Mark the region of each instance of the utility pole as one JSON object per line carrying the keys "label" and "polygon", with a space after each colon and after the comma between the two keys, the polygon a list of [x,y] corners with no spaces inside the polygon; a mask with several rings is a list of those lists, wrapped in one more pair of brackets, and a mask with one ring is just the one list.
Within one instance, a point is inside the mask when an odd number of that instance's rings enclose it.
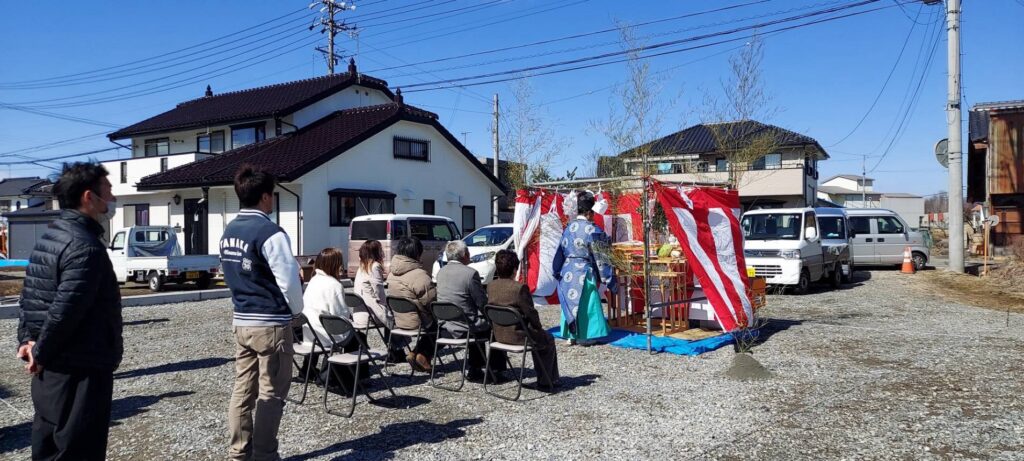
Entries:
{"label": "utility pole", "polygon": [[949,250],[948,271],[964,273],[964,231],[962,173],[961,105],[960,26],[961,4],[960,0],[946,0],[946,12],[948,36],[948,100],[947,104],[948,146],[948,182]]}
{"label": "utility pole", "polygon": [[861,208],[868,208],[866,202],[866,163],[867,155],[862,155],[862,176],[860,180],[860,187],[862,191],[862,197]]}
{"label": "utility pole", "polygon": [[465,131],[461,132],[461,133],[463,137],[463,143],[464,147],[466,144],[467,146],[468,136],[466,136],[472,132]]}
{"label": "utility pole", "polygon": [[[499,171],[499,96],[495,92],[493,99],[493,128],[492,132],[493,154],[493,175],[500,180]],[[492,224],[499,223],[499,215],[498,198],[496,195],[492,202]]]}
{"label": "utility pole", "polygon": [[356,9],[355,3],[350,2],[331,0],[318,0],[310,3],[309,8],[312,9],[318,5],[322,5],[319,11],[321,14],[309,27],[309,31],[319,26],[321,27],[320,31],[327,34],[328,41],[326,50],[320,47],[315,48],[324,54],[327,63],[329,75],[333,75],[335,66],[340,56],[335,53],[335,37],[338,32],[349,32],[351,37],[358,30],[355,25],[349,25],[342,21],[339,24],[335,19],[335,15],[343,11],[352,10]]}

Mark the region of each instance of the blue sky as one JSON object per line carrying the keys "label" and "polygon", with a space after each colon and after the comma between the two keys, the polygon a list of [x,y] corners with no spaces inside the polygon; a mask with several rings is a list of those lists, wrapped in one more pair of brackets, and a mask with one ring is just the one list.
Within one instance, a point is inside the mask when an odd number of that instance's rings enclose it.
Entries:
{"label": "blue sky", "polygon": [[[56,11],[51,3],[7,2],[0,24],[3,47],[0,69],[0,102],[33,107],[56,105],[42,110],[122,127],[172,108],[176,103],[201,96],[208,83],[217,93],[324,74],[327,70],[305,29],[314,12],[299,13],[269,25],[278,28],[238,43],[216,42],[163,58],[141,60],[194,45],[268,21],[305,7],[305,1],[62,2]],[[931,25],[943,8],[884,0],[849,11],[886,7],[878,11],[764,37],[763,80],[779,112],[766,121],[816,138],[833,157],[821,165],[824,175],[859,172],[863,153],[878,190],[930,194],[946,188],[945,170],[933,159],[932,144],[945,136],[946,36]],[[853,2],[818,0],[636,1],[585,0],[457,1],[369,0],[347,15],[362,27],[356,60],[360,70],[402,85],[512,69],[617,50],[617,34],[609,33],[456,60],[386,70],[382,68],[533,42],[614,27],[615,22],[637,23],[729,6],[753,3],[728,10],[636,28],[648,43],[667,41]],[[1017,0],[964,0],[962,45],[965,107],[979,102],[1024,98],[1024,47],[1024,2]],[[557,162],[556,174],[570,168],[605,141],[590,128],[591,121],[607,117],[611,92],[607,87],[626,79],[624,64],[611,65],[528,79],[555,134],[572,142]],[[721,81],[729,76],[728,58],[740,41],[650,59],[652,70],[661,72],[664,98],[676,101],[664,117],[663,135],[697,122],[704,93],[720,96]],[[49,158],[113,146],[98,134],[111,129],[0,108],[0,162],[24,160],[6,153],[61,140],[86,137],[51,149],[19,152],[32,158]],[[490,155],[490,98],[495,92],[508,102],[511,84],[498,83],[468,88],[406,93],[406,102],[437,112],[445,125],[479,155]],[[12,89],[10,83],[68,75],[124,64],[119,73],[102,74],[119,79],[56,88]],[[889,146],[904,103],[916,85],[933,38],[942,37],[901,135]],[[104,103],[61,107],[96,92],[95,98],[145,90],[161,84],[174,89]],[[876,106],[854,133],[837,145],[863,117],[884,83],[908,35],[906,50]],[[0,176],[46,175],[51,171],[32,165],[0,165]],[[346,37],[339,41],[346,54],[356,52],[355,42]],[[101,160],[127,155],[123,150],[95,154]],[[187,53],[196,61],[186,64],[169,60]],[[127,77],[123,75],[166,66],[163,70]],[[203,56],[241,46],[224,55]]]}

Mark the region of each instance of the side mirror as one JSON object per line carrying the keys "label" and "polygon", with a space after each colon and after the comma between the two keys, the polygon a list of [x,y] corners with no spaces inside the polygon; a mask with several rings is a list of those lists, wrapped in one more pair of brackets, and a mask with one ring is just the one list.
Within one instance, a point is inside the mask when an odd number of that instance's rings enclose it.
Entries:
{"label": "side mirror", "polygon": [[848,238],[852,239],[856,237],[856,235],[857,235],[855,231],[851,229],[848,233]]}
{"label": "side mirror", "polygon": [[806,238],[808,241],[812,241],[817,240],[818,236],[816,228],[807,228],[805,231]]}

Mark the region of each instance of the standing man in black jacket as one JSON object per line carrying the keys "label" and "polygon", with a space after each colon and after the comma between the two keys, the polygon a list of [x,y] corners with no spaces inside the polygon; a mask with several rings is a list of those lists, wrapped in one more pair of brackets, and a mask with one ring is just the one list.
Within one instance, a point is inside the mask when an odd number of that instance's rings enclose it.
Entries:
{"label": "standing man in black jacket", "polygon": [[32,459],[37,460],[105,460],[111,410],[113,375],[123,355],[121,303],[118,283],[104,244],[99,237],[105,232],[100,223],[108,220],[114,211],[116,199],[112,194],[107,170],[99,164],[82,162],[66,165],[53,190],[63,212],[37,242],[30,258],[21,299],[17,357],[26,362],[25,368],[32,376],[31,390],[35,415],[32,427]]}

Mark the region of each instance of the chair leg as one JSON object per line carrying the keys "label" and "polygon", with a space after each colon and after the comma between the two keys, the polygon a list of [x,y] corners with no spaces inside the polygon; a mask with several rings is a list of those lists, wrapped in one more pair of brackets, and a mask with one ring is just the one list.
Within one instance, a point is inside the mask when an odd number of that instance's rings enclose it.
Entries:
{"label": "chair leg", "polygon": [[[313,360],[312,355],[308,356],[301,356],[308,358],[309,363],[307,365],[305,375],[303,381],[303,389],[302,396],[297,400],[289,398],[285,400],[299,405],[303,404],[307,395],[310,378],[311,371],[313,367]],[[296,369],[301,371],[301,366],[293,357],[293,363],[296,367]]]}
{"label": "chair leg", "polygon": [[[361,363],[357,362],[355,366],[355,370],[352,391],[352,396],[350,405],[348,413],[346,417],[351,417],[354,411],[356,404],[356,400],[358,395],[359,385],[359,378]],[[367,393],[368,399],[370,397]],[[369,399],[372,401],[372,398]]]}

